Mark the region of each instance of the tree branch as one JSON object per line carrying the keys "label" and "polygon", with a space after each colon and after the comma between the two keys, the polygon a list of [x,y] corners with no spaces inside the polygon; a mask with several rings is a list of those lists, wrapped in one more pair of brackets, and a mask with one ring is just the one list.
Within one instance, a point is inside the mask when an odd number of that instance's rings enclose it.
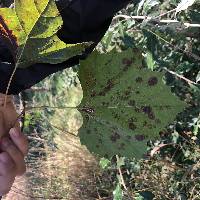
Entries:
{"label": "tree branch", "polygon": [[179,78],[185,81],[189,84],[195,85],[199,85],[199,84],[195,82],[190,80],[179,74],[166,68],[163,68],[164,70],[173,75],[174,75]]}
{"label": "tree branch", "polygon": [[[134,16],[122,15],[118,15],[114,17],[114,20],[121,18],[123,18],[127,20],[127,19],[142,20],[148,20],[157,21],[159,23],[183,23],[177,20],[166,19],[164,20],[160,20],[156,18],[147,16]],[[182,24],[187,28],[190,27],[195,27],[200,28],[200,24],[193,24],[185,22],[185,23]]]}

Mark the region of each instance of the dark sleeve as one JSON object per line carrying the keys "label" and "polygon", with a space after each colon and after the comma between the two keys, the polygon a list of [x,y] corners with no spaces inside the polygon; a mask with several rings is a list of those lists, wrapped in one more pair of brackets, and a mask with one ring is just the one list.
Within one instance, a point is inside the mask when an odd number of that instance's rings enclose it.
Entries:
{"label": "dark sleeve", "polygon": [[[117,12],[125,6],[131,1],[129,0],[58,0],[57,3],[58,8],[62,16],[64,23],[62,29],[58,33],[58,37],[62,40],[67,43],[76,43],[92,41],[95,43],[91,47],[86,50],[82,55],[76,56],[60,64],[55,65],[47,64],[36,64],[25,69],[17,69],[9,90],[9,94],[16,94],[32,86],[40,81],[49,75],[58,71],[72,66],[79,63],[79,60],[86,58],[87,55],[92,52],[96,45],[101,39],[103,37],[109,26],[115,13]],[[5,49],[0,47],[0,93],[5,93],[11,75],[14,67],[14,66],[8,62],[12,62],[11,58],[8,53]]]}

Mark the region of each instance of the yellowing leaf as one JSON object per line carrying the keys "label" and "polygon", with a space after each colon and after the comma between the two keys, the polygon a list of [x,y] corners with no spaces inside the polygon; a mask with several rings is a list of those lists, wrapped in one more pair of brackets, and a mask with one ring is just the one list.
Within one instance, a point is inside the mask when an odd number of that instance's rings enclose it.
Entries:
{"label": "yellowing leaf", "polygon": [[[14,8],[0,8],[0,15],[2,20],[0,20],[0,24],[6,24],[7,29],[13,33],[16,38],[16,43],[19,45],[14,53],[17,67],[26,67],[32,64],[39,63],[48,63],[55,64],[60,63],[82,52],[84,48],[85,44],[66,44],[58,38],[56,34],[61,27],[63,22],[54,0],[15,0],[15,4]],[[1,28],[0,31],[2,33]]]}

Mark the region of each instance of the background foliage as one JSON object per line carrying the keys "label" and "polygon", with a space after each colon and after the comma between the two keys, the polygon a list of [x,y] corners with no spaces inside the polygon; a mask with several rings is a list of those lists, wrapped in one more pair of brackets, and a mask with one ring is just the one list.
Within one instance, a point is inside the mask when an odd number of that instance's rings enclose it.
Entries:
{"label": "background foliage", "polygon": [[[200,41],[199,39],[200,27],[188,27],[184,26],[185,22],[199,24],[200,22],[200,13],[198,1],[190,7],[186,6],[192,4],[192,1],[157,1],[142,1],[136,6],[130,5],[116,16],[111,27],[98,48],[103,52],[107,52],[114,48],[121,49],[126,49],[129,47],[138,47],[146,58],[146,64],[148,68],[158,71],[164,71],[166,74],[165,78],[168,85],[171,86],[172,91],[189,104],[189,108],[185,112],[178,116],[176,121],[164,131],[160,133],[161,139],[149,142],[150,157],[146,160],[135,161],[124,158],[121,165],[126,185],[132,192],[136,199],[200,199],[199,188],[199,163],[200,115],[200,88],[199,83],[200,66],[199,62],[200,58]],[[129,16],[138,16],[136,15],[149,16],[155,19],[149,20],[145,20],[135,19]],[[113,168],[118,169],[117,164],[113,162],[108,164],[108,173],[113,174]],[[178,20],[178,23],[161,23],[161,19],[174,20]],[[185,6],[184,11],[177,13],[175,12],[181,10],[181,3]],[[120,181],[124,188],[123,181],[114,173],[115,178]],[[168,11],[175,10],[172,12]]]}

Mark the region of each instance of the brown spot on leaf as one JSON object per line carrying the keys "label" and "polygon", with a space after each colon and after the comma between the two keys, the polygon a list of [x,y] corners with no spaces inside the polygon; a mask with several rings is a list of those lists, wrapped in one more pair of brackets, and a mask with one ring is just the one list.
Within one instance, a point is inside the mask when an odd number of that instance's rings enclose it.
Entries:
{"label": "brown spot on leaf", "polygon": [[135,106],[135,101],[134,100],[130,100],[128,103],[129,106]]}
{"label": "brown spot on leaf", "polygon": [[135,107],[135,112],[140,113],[142,111],[137,107]]}
{"label": "brown spot on leaf", "polygon": [[126,90],[124,94],[126,95],[124,96],[128,96],[132,93],[131,92],[130,90]]}
{"label": "brown spot on leaf", "polygon": [[149,116],[147,117],[152,120],[155,119],[155,116],[151,107],[149,106],[144,106],[143,108],[142,106],[142,111]]}
{"label": "brown spot on leaf", "polygon": [[118,114],[114,114],[114,118],[118,120],[120,119],[120,116]]}
{"label": "brown spot on leaf", "polygon": [[87,115],[85,115],[85,119],[87,123],[89,120],[89,116]]}
{"label": "brown spot on leaf", "polygon": [[135,135],[135,139],[138,141],[142,141],[145,140],[145,136],[143,135]]}
{"label": "brown spot on leaf", "polygon": [[109,106],[109,103],[107,102],[102,102],[102,106],[107,107]]}
{"label": "brown spot on leaf", "polygon": [[132,122],[130,122],[129,125],[129,129],[134,130],[138,127]]}
{"label": "brown spot on leaf", "polygon": [[123,64],[127,66],[131,66],[133,62],[133,60],[128,58],[124,58],[122,61]]}
{"label": "brown spot on leaf", "polygon": [[103,90],[99,92],[99,96],[105,96],[107,92],[108,93],[114,86],[114,84],[112,80],[110,78],[107,82],[107,84],[103,89]]}
{"label": "brown spot on leaf", "polygon": [[143,123],[143,127],[147,127],[148,125],[147,121],[144,121]]}
{"label": "brown spot on leaf", "polygon": [[108,154],[106,154],[105,153],[104,158],[109,158]]}
{"label": "brown spot on leaf", "polygon": [[85,82],[86,84],[88,88],[90,86],[90,82],[88,81]]}
{"label": "brown spot on leaf", "polygon": [[140,94],[140,91],[136,91],[136,94]]}
{"label": "brown spot on leaf", "polygon": [[136,83],[142,83],[143,81],[142,77],[137,77],[136,79]]}
{"label": "brown spot on leaf", "polygon": [[107,94],[103,91],[101,91],[101,93],[100,91],[98,95],[101,96],[105,96]]}
{"label": "brown spot on leaf", "polygon": [[166,110],[164,109],[168,110],[171,109],[171,106],[169,105],[164,105],[157,107],[161,110]]}
{"label": "brown spot on leaf", "polygon": [[120,150],[125,150],[125,144],[123,143],[121,143],[119,149]]}
{"label": "brown spot on leaf", "polygon": [[94,128],[94,133],[97,134],[98,132],[97,128]]}
{"label": "brown spot on leaf", "polygon": [[153,120],[154,118],[155,120],[155,116],[153,112],[148,115],[149,119]]}
{"label": "brown spot on leaf", "polygon": [[100,144],[104,144],[103,143],[102,139],[100,139],[98,140]]}
{"label": "brown spot on leaf", "polygon": [[157,85],[158,82],[158,78],[156,77],[150,77],[148,81],[148,85],[150,86],[154,86]]}
{"label": "brown spot on leaf", "polygon": [[112,61],[112,59],[110,59],[104,64],[106,65],[110,65],[110,64]]}
{"label": "brown spot on leaf", "polygon": [[123,71],[127,71],[129,67],[133,64],[133,59],[125,58],[122,60],[122,64],[125,65],[123,67]]}
{"label": "brown spot on leaf", "polygon": [[161,120],[160,119],[156,119],[155,121],[157,124],[161,124]]}
{"label": "brown spot on leaf", "polygon": [[125,137],[129,140],[131,140],[132,137],[130,136]]}
{"label": "brown spot on leaf", "polygon": [[114,84],[112,80],[110,78],[107,82],[107,84],[106,89],[109,90],[114,86]]}
{"label": "brown spot on leaf", "polygon": [[150,129],[154,128],[153,127],[152,124],[151,124],[146,121],[143,122],[143,127]]}
{"label": "brown spot on leaf", "polygon": [[96,91],[92,91],[91,96],[91,97],[95,97],[96,95]]}
{"label": "brown spot on leaf", "polygon": [[113,143],[114,143],[121,138],[119,134],[116,132],[112,134],[110,138]]}
{"label": "brown spot on leaf", "polygon": [[87,130],[86,134],[87,132],[87,134],[91,134],[91,130]]}
{"label": "brown spot on leaf", "polygon": [[131,123],[139,121],[137,119],[137,118],[133,117],[129,119],[128,122]]}

